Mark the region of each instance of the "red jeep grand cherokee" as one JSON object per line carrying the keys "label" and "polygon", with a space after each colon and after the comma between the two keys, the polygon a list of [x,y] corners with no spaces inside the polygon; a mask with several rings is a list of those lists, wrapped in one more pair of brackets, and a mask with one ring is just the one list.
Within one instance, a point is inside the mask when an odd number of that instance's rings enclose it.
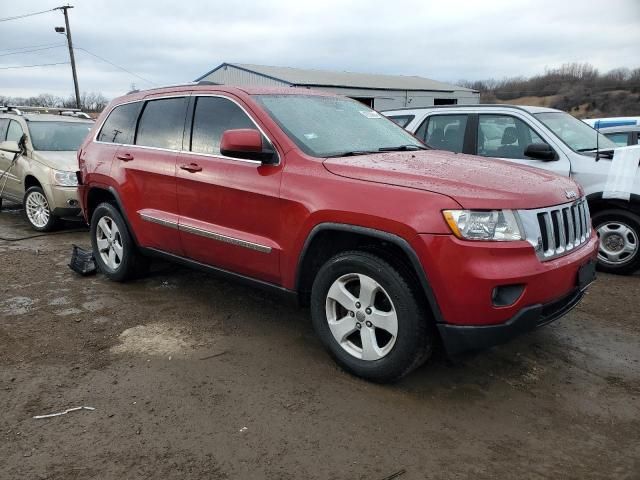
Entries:
{"label": "red jeep grand cherokee", "polygon": [[362,377],[379,382],[397,380],[425,361],[440,338],[449,354],[491,346],[562,316],[577,304],[593,277],[597,245],[581,189],[574,181],[542,171],[471,156],[430,150],[396,124],[354,100],[305,90],[234,88],[210,85],[189,85],[138,92],[114,100],[97,121],[94,131],[79,150],[81,205],[90,225],[93,250],[99,269],[112,280],[123,281],[143,271],[149,256],[158,256],[251,282],[296,297],[310,306],[313,324],[323,343],[342,368]]}

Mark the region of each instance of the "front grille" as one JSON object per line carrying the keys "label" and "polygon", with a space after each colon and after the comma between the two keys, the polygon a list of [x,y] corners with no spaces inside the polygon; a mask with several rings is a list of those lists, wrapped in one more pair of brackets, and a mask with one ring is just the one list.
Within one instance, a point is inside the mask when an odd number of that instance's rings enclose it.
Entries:
{"label": "front grille", "polygon": [[587,242],[591,234],[591,223],[587,201],[583,198],[573,203],[534,210],[525,210],[519,212],[524,224],[527,240],[533,245],[540,260],[546,261],[563,255]]}

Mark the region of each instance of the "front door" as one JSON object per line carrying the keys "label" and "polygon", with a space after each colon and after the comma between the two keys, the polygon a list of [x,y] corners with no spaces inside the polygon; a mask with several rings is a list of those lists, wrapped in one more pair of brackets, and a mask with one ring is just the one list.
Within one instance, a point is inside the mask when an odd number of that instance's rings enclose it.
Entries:
{"label": "front door", "polygon": [[479,114],[477,130],[477,155],[496,158],[524,165],[545,169],[566,177],[570,175],[570,163],[563,153],[556,148],[558,160],[546,161],[530,158],[524,155],[527,146],[534,143],[550,143],[521,119],[511,115],[503,114]]}
{"label": "front door", "polygon": [[280,205],[279,194],[282,165],[262,165],[260,161],[233,159],[220,154],[220,143],[223,132],[229,129],[245,128],[258,129],[257,125],[237,100],[221,96],[198,96],[193,99],[192,127],[186,136],[184,152],[179,156],[176,168],[180,234],[185,255],[193,260],[273,283],[280,283],[279,265],[280,247],[277,241],[280,224]]}

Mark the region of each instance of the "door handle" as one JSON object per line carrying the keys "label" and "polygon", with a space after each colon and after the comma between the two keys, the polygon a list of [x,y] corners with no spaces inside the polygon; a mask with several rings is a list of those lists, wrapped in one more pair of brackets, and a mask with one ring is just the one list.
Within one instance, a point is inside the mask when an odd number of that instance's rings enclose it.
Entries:
{"label": "door handle", "polygon": [[124,153],[122,154],[117,154],[116,157],[120,160],[128,162],[129,161],[131,161],[135,158],[129,153]]}
{"label": "door handle", "polygon": [[195,163],[191,163],[189,164],[185,164],[180,166],[181,169],[192,173],[198,172],[202,171],[202,167]]}

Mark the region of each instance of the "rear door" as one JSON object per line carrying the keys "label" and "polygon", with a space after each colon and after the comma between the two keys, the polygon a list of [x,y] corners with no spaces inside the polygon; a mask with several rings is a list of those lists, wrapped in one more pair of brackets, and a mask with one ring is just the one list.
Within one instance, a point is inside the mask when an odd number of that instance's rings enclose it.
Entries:
{"label": "rear door", "polygon": [[416,137],[434,149],[450,151],[458,153],[469,153],[469,149],[465,149],[468,143],[467,139],[470,135],[470,125],[469,118],[470,114],[466,113],[438,113],[427,116],[415,133]]}
{"label": "rear door", "polygon": [[183,95],[148,99],[143,103],[137,125],[133,145],[127,144],[119,146],[112,167],[112,177],[118,182],[121,198],[140,245],[180,255],[182,251],[178,231],[178,217],[176,191],[175,164],[178,153],[182,148],[182,144],[188,97]]}
{"label": "rear door", "polygon": [[[280,247],[276,241],[280,227],[280,207],[279,192],[283,165],[262,165],[259,161],[236,159],[223,156],[220,152],[220,142],[224,130],[243,128],[260,129],[243,104],[235,97],[218,95],[194,95],[189,115],[191,125],[185,136],[185,151],[179,156],[176,170],[180,229],[180,234],[185,255],[194,260],[273,283],[280,283],[279,265]],[[270,143],[266,136],[263,141]]]}

